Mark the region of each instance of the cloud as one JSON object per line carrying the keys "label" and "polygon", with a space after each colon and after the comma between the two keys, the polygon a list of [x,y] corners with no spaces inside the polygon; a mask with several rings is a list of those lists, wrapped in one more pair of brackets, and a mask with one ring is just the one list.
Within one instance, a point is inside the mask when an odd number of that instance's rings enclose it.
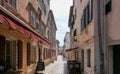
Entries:
{"label": "cloud", "polygon": [[50,5],[51,3],[50,7],[52,10],[54,14],[55,19],[58,31],[57,29],[57,31],[56,38],[60,41],[60,45],[61,47],[64,43],[63,44],[64,37],[66,32],[69,31],[68,25],[69,11],[70,7],[72,4],[72,0],[51,0]]}

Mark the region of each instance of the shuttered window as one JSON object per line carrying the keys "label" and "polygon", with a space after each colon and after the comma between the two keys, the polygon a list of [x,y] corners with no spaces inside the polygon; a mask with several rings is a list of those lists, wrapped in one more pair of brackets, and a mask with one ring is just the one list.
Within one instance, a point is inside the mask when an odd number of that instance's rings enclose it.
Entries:
{"label": "shuttered window", "polygon": [[6,40],[5,43],[6,55],[6,60],[7,66],[10,66],[11,64],[11,52],[10,45],[10,41],[8,40]]}
{"label": "shuttered window", "polygon": [[31,47],[30,43],[27,43],[27,65],[28,67],[31,63],[31,57],[30,59],[31,53]]}
{"label": "shuttered window", "polygon": [[88,18],[90,23],[91,19],[92,21],[93,15],[93,0],[89,0],[88,6],[89,14],[88,13],[89,17],[90,18]]}
{"label": "shuttered window", "polygon": [[1,62],[5,62],[5,37],[1,36],[0,35],[0,64],[3,64]]}
{"label": "shuttered window", "polygon": [[19,40],[18,41],[18,69],[22,69],[23,59],[23,42]]}
{"label": "shuttered window", "polygon": [[83,11],[83,14],[81,18],[81,31],[84,31],[82,30],[86,28],[86,27],[91,21],[93,17],[93,0],[89,0],[88,4]]}
{"label": "shuttered window", "polygon": [[17,9],[17,0],[7,0],[8,3],[15,9]]}

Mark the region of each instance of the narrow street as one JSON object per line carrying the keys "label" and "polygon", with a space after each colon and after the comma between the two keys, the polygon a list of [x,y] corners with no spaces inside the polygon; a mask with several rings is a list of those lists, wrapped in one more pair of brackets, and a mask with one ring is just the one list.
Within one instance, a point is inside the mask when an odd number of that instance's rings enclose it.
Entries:
{"label": "narrow street", "polygon": [[60,56],[57,56],[57,61],[56,61],[53,63],[49,65],[45,68],[45,73],[43,74],[67,74],[67,63],[65,57],[64,59],[62,55],[58,55]]}

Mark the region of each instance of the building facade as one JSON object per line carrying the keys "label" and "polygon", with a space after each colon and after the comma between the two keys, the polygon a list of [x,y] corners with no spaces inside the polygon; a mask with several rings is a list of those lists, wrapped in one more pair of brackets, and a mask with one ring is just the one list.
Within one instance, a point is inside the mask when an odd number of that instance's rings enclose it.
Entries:
{"label": "building facade", "polygon": [[56,40],[56,56],[60,55],[58,54],[59,52],[59,40]]}
{"label": "building facade", "polygon": [[76,16],[76,11],[74,2],[73,1],[73,6],[70,7],[69,17],[68,26],[70,29],[70,48],[66,50],[66,52],[69,56],[68,55],[69,60],[75,60],[79,61],[79,49],[80,49],[79,44],[78,41],[79,43],[77,36],[79,34],[78,30],[79,32],[79,26],[77,24],[79,23],[75,24],[76,20],[75,21],[77,14]]}
{"label": "building facade", "polygon": [[[9,74],[9,71],[15,73],[25,74],[26,73],[35,73],[35,71],[38,61],[42,61],[46,63],[50,61],[51,60],[47,60],[51,54],[48,54],[52,47],[50,42],[51,42],[47,37],[46,33],[47,23],[48,16],[50,8],[50,0],[25,0],[24,2],[21,0],[0,0],[0,50],[0,66],[2,67],[2,71],[4,69]],[[53,32],[55,33],[56,29]],[[57,35],[53,35],[55,36]]]}
{"label": "building facade", "polygon": [[105,66],[106,64],[105,71],[106,69],[106,74],[118,74],[120,73],[120,69],[119,60],[120,59],[119,56],[120,56],[119,54],[120,50],[119,52],[120,45],[120,41],[119,43],[120,36],[119,31],[120,31],[118,27],[119,27],[120,20],[119,22],[120,16],[118,15],[120,11],[119,5],[120,7],[119,2],[120,2],[119,0],[113,1],[115,0],[106,0],[103,2],[105,5],[104,10],[105,12],[103,18],[104,16],[104,25],[105,25],[104,27],[105,31],[104,29],[104,34],[106,39],[105,44],[106,42],[105,48],[106,46],[105,55],[106,57],[105,64],[106,62]]}
{"label": "building facade", "polygon": [[64,55],[67,59],[68,57],[68,53],[67,55],[66,50],[70,48],[70,32],[66,32],[64,40]]}
{"label": "building facade", "polygon": [[56,58],[56,33],[57,29],[54,17],[52,10],[50,10],[48,15],[48,19],[47,22],[48,20],[47,27],[47,37],[48,39],[51,43],[51,48],[50,46],[51,50],[51,61],[54,61]]}
{"label": "building facade", "polygon": [[[83,74],[106,74],[104,70],[105,70],[104,51],[103,52],[104,46],[99,46],[101,45],[105,42],[102,42],[105,40],[104,36],[101,34],[104,32],[99,32],[103,30],[99,29],[98,25],[100,25],[103,23],[99,23],[104,21],[100,20],[104,18],[99,16],[103,14],[101,13],[104,13],[102,8],[102,4],[103,4],[101,0],[100,3],[99,0],[98,1],[92,0],[73,0],[73,6],[71,6],[69,18],[69,22],[68,24],[70,28],[70,33],[72,37],[71,38],[73,42],[71,44],[73,45],[73,49],[72,47],[71,51],[78,51],[79,53],[74,54],[74,58],[76,55],[76,54],[80,57],[75,57],[78,59],[74,59],[80,62],[81,64],[81,70]],[[101,12],[97,10],[99,9],[97,8],[100,8]],[[100,39],[100,34],[103,37],[101,38]],[[99,2],[101,5],[99,7]],[[100,13],[99,15],[98,17],[98,13]],[[102,55],[103,53],[103,57]],[[100,40],[101,39],[103,40]]]}

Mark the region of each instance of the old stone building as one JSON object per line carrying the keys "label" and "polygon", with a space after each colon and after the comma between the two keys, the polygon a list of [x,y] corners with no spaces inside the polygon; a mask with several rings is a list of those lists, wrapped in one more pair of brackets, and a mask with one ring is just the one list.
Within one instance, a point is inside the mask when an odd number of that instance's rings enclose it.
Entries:
{"label": "old stone building", "polygon": [[68,59],[69,59],[68,55],[70,54],[65,51],[68,50],[70,47],[70,32],[66,32],[64,39],[64,56]]}
{"label": "old stone building", "polygon": [[[42,61],[46,63],[49,62],[51,61],[46,59],[50,59],[49,55],[53,55],[50,53],[48,56],[49,51],[51,51],[51,42],[47,37],[46,32],[48,15],[50,10],[50,0],[24,0],[24,2],[21,0],[0,0],[0,50],[0,67],[8,72],[8,74],[11,72],[23,74],[28,73],[34,73],[36,68],[37,64],[38,61]],[[55,33],[56,31],[56,27],[53,32]],[[54,34],[54,38],[55,40],[55,36]],[[54,25],[55,27],[55,24],[51,24]],[[53,14],[52,15],[53,17]],[[51,38],[51,35],[50,36]],[[5,68],[7,69],[4,69]]]}
{"label": "old stone building", "polygon": [[51,51],[50,49],[51,55],[50,54],[51,58],[50,60],[52,61],[56,59],[56,50],[57,52],[56,47],[56,33],[57,29],[54,17],[52,10],[50,10],[48,15],[48,19],[47,22],[48,20],[47,25],[47,37],[48,39],[51,43],[51,48],[50,46]]}
{"label": "old stone building", "polygon": [[[97,27],[99,22],[103,22],[101,21],[100,21],[98,16],[97,14],[101,12],[96,10],[98,9],[98,7],[99,3],[98,5],[99,2],[94,0],[73,0],[73,6],[71,6],[70,14],[69,18],[69,22],[68,24],[70,28],[71,39],[72,43],[74,49],[72,49],[70,50],[74,51],[72,50],[80,52],[75,54],[74,53],[74,58],[76,55],[78,56],[76,60],[80,62],[81,64],[81,70],[83,74],[103,74],[104,72],[104,57],[101,56],[103,52],[104,55],[103,48],[103,46],[100,46],[99,43],[100,43],[102,38],[99,39],[99,34],[100,36],[99,31],[102,31]],[[102,16],[102,13],[101,14]],[[103,39],[104,41],[104,38]],[[102,43],[103,45],[103,42]]]}

